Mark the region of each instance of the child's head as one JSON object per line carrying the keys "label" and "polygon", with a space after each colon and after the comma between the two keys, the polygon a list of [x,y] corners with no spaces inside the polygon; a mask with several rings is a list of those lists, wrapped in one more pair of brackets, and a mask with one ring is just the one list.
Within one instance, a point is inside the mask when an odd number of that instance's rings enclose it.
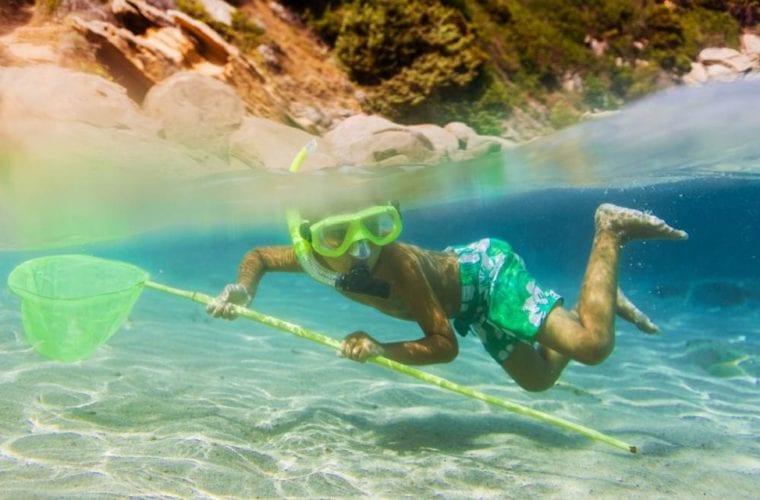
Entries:
{"label": "child's head", "polygon": [[331,210],[330,215],[305,218],[301,226],[302,236],[310,243],[313,250],[333,269],[340,272],[346,272],[358,262],[362,262],[372,268],[377,260],[382,247],[396,240],[402,229],[401,219],[396,205],[388,203],[366,206],[359,210],[351,209]]}

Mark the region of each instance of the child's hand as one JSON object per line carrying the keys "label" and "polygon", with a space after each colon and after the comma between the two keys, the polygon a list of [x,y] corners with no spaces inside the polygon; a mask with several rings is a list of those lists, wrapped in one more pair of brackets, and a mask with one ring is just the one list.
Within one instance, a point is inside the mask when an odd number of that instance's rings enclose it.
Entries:
{"label": "child's hand", "polygon": [[246,306],[251,303],[252,298],[243,284],[236,283],[234,284],[228,284],[221,293],[221,294],[208,304],[206,308],[207,313],[217,318],[221,317],[230,320],[237,318],[237,314],[234,309],[233,305]]}
{"label": "child's hand", "polygon": [[368,358],[381,355],[385,352],[381,344],[368,335],[365,331],[357,331],[345,337],[341,344],[341,350],[337,353],[344,357],[360,362],[365,362]]}

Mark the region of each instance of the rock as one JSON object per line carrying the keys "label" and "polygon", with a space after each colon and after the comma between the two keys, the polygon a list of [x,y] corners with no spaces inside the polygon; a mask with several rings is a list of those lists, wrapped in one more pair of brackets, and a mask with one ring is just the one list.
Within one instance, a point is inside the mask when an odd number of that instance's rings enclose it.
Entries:
{"label": "rock", "polygon": [[239,129],[231,135],[229,143],[229,155],[233,166],[241,166],[236,162],[242,162],[242,166],[254,168],[264,168],[276,170],[284,170],[288,169],[292,160],[301,148],[312,140],[317,140],[317,148],[306,160],[300,169],[306,171],[334,167],[338,166],[338,162],[331,154],[330,145],[325,141],[302,130],[262,118],[246,117]]}
{"label": "rock", "polygon": [[179,72],[151,88],[145,98],[143,108],[146,114],[160,123],[163,136],[167,139],[192,148],[204,149],[221,157],[227,157],[229,135],[240,126],[246,113],[245,105],[233,88],[213,78],[193,72]]}
{"label": "rock", "polygon": [[411,163],[425,163],[435,158],[435,150],[430,140],[422,133],[380,117],[371,115],[359,114],[348,118],[340,123],[323,137],[331,146],[336,158],[341,164],[362,167],[401,165]]}
{"label": "rock", "polygon": [[471,139],[470,139],[466,153],[462,155],[462,159],[471,159],[484,156],[503,153],[501,152],[514,146],[512,142],[503,138],[495,136],[482,136],[478,135]]}
{"label": "rock", "polygon": [[701,368],[711,375],[718,378],[747,377],[756,378],[760,373],[760,364],[756,361],[757,357],[746,343],[740,339],[731,343],[724,340],[704,339],[687,340],[684,355],[687,362]]}
{"label": "rock", "polygon": [[4,227],[10,231],[2,235],[2,240],[11,245],[31,245],[72,244],[90,240],[121,236],[150,229],[193,216],[190,212],[196,206],[189,202],[183,211],[173,198],[165,196],[183,182],[231,170],[227,163],[217,158],[198,158],[182,147],[158,137],[159,124],[144,116],[123,88],[101,77],[52,66],[34,66],[22,68],[0,68],[0,148],[2,152],[0,194],[4,206],[2,215]]}
{"label": "rock", "polygon": [[579,73],[571,72],[567,72],[563,75],[561,84],[563,89],[568,92],[578,92],[582,91],[583,87],[583,82],[582,78]]}
{"label": "rock", "polygon": [[348,143],[352,143],[357,142],[368,136],[388,130],[394,130],[403,128],[404,127],[382,117],[375,115],[358,114],[350,117],[340,123],[335,127],[326,135],[325,139],[329,139],[328,136],[333,137],[339,136],[342,141]]}
{"label": "rock", "polygon": [[50,65],[41,65],[22,68],[0,68],[0,122],[8,124],[18,124],[26,119],[32,118],[54,122],[77,122],[101,128],[114,128],[124,130],[131,130],[154,135],[159,128],[158,124],[141,114],[134,102],[128,97],[124,88],[95,75],[73,71]]}
{"label": "rock", "polygon": [[198,0],[210,18],[215,21],[222,23],[230,27],[232,23],[232,16],[236,9],[223,0]]}
{"label": "rock", "polygon": [[704,65],[700,63],[692,62],[691,67],[691,71],[687,74],[682,77],[683,82],[688,85],[701,85],[707,82],[709,77],[706,69]]}
{"label": "rock", "polygon": [[733,49],[727,48],[706,48],[701,51],[698,57],[698,61],[708,67],[708,73],[710,66],[717,65],[721,65],[726,67],[737,73],[743,73],[748,72],[751,68],[751,62],[748,57]]}
{"label": "rock", "polygon": [[[73,20],[75,26],[91,42],[99,47],[100,60],[110,71],[118,82],[123,85],[135,100],[140,101],[151,86],[179,69],[189,52],[193,52],[193,46],[187,42],[183,43],[182,36],[176,28],[168,27],[156,32],[151,32],[150,38],[136,35],[127,29],[117,27],[110,23],[101,21],[89,21],[74,15]],[[175,42],[171,44],[161,43],[160,39]],[[167,34],[164,30],[170,30],[173,34]]]}
{"label": "rock", "polygon": [[278,56],[275,50],[265,44],[259,44],[257,47],[257,51],[267,65],[268,66],[275,71],[279,72],[283,70]]}
{"label": "rock", "polygon": [[274,1],[270,1],[268,5],[272,12],[276,16],[287,23],[297,25],[301,24],[299,18],[293,13],[278,2]]}
{"label": "rock", "polygon": [[750,291],[739,285],[728,282],[716,282],[701,283],[693,287],[690,294],[689,302],[700,307],[733,307],[741,305],[747,302],[751,295]]}
{"label": "rock", "polygon": [[719,64],[712,64],[707,66],[706,67],[706,72],[708,77],[708,81],[729,82],[736,80],[738,74],[734,70],[729,67]]}
{"label": "rock", "polygon": [[173,22],[164,11],[140,0],[111,0],[111,10],[115,17],[123,24],[125,28],[138,35],[142,35],[150,28],[172,26]]}
{"label": "rock", "polygon": [[514,142],[504,138],[495,136],[482,136],[470,127],[463,123],[459,122],[451,122],[444,127],[445,130],[453,134],[458,139],[459,147],[458,160],[467,160],[490,154],[500,153],[504,150],[514,146]]}
{"label": "rock", "polygon": [[421,125],[413,125],[408,127],[409,129],[422,134],[430,141],[436,154],[435,161],[453,161],[458,158],[459,146],[458,138],[450,132],[439,126],[430,124],[423,124]]}
{"label": "rock", "polygon": [[236,47],[228,43],[215,31],[203,22],[197,20],[182,12],[174,10],[170,10],[168,14],[171,18],[178,26],[192,35],[197,40],[199,47],[199,53],[210,62],[216,64],[224,65],[232,58],[240,58],[240,52]]}
{"label": "rock", "polygon": [[179,11],[169,11],[169,15],[183,31],[187,32],[195,42],[202,61],[193,65],[193,69],[222,79],[236,88],[238,93],[247,105],[249,110],[258,116],[274,119],[283,122],[287,121],[288,101],[279,95],[275,88],[268,82],[263,73],[252,60],[245,58],[236,47],[228,43],[209,26]]}
{"label": "rock", "polygon": [[445,130],[453,135],[457,138],[459,149],[463,150],[467,149],[469,142],[478,135],[471,127],[461,122],[451,122],[444,127]]}
{"label": "rock", "polygon": [[740,38],[741,52],[751,60],[755,69],[760,69],[760,36],[752,33],[743,33]]}
{"label": "rock", "polygon": [[20,42],[21,43],[11,43],[7,44],[7,55],[18,61],[23,61],[29,64],[60,64],[59,55],[51,47],[37,44]]}

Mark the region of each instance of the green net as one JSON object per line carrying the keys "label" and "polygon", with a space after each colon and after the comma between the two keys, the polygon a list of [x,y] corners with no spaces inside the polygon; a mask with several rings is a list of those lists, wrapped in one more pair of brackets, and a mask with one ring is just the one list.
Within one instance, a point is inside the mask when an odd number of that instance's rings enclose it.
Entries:
{"label": "green net", "polygon": [[59,255],[26,261],[13,270],[8,279],[8,284],[12,291],[22,298],[22,316],[25,333],[30,344],[40,353],[50,358],[62,361],[77,361],[90,355],[104,342],[109,339],[126,319],[131,309],[139,297],[148,274],[140,268],[125,263],[81,255]]}

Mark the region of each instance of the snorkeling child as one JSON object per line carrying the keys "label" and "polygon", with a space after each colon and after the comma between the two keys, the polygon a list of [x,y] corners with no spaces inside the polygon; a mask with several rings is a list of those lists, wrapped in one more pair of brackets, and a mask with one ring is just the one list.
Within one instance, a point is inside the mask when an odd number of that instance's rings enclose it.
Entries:
{"label": "snorkeling child", "polygon": [[609,204],[598,206],[595,216],[595,235],[577,306],[567,310],[560,295],[539,286],[526,269],[523,261],[506,242],[487,238],[468,245],[451,247],[440,253],[396,241],[403,227],[397,207],[386,203],[355,212],[343,212],[317,220],[304,221],[296,211],[288,214],[293,246],[255,248],[247,253],[240,264],[237,283],[229,284],[206,309],[213,317],[235,318],[234,305],[248,306],[264,273],[276,271],[305,271],[319,281],[335,287],[342,295],[395,317],[417,322],[425,336],[418,340],[382,343],[361,330],[350,334],[341,342],[341,355],[361,363],[378,354],[407,365],[450,362],[459,354],[455,331],[465,337],[470,331],[478,335],[489,354],[524,389],[537,392],[552,387],[571,358],[589,366],[601,363],[613,351],[615,339],[614,323],[616,313],[647,333],[657,332],[657,327],[618,290],[618,266],[621,247],[633,240],[660,239],[685,240],[688,233],[673,228],[654,215]]}

